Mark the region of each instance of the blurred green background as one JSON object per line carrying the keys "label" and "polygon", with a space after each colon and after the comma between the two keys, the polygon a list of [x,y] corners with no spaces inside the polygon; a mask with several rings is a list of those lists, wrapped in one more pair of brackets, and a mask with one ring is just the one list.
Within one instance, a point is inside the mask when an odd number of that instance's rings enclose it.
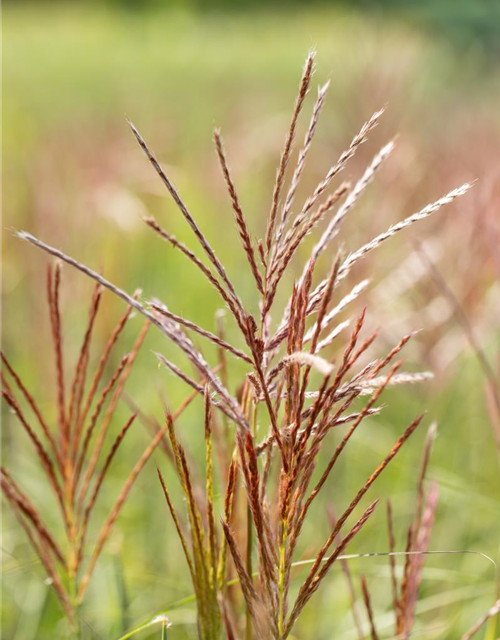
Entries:
{"label": "blurred green background", "polygon": [[[44,289],[46,257],[13,237],[12,229],[25,229],[97,269],[129,292],[140,286],[147,297],[158,296],[174,310],[213,330],[218,301],[193,269],[142,226],[140,215],[151,213],[180,238],[194,246],[190,233],[127,129],[125,116],[132,120],[163,162],[250,306],[251,279],[238,246],[229,204],[211,145],[212,127],[221,126],[233,173],[255,235],[262,235],[277,164],[304,58],[311,47],[318,49],[315,85],[331,79],[330,93],[301,189],[307,196],[368,117],[383,105],[389,107],[380,124],[345,172],[354,179],[385,141],[397,135],[397,149],[344,228],[343,239],[348,251],[466,180],[478,179],[472,193],[447,211],[396,239],[358,268],[347,286],[368,275],[373,281],[366,298],[370,325],[383,327],[378,354],[411,328],[423,328],[406,355],[409,370],[433,369],[437,378],[426,386],[387,391],[387,409],[361,429],[304,533],[313,551],[328,534],[327,501],[341,509],[412,417],[424,407],[440,427],[429,475],[440,483],[441,499],[431,549],[474,549],[498,557],[500,517],[499,463],[486,404],[483,375],[448,305],[414,253],[415,241],[426,242],[449,285],[463,305],[490,359],[497,366],[500,342],[499,270],[500,134],[499,3],[495,1],[381,2],[240,2],[197,0],[190,2],[16,2],[3,4],[3,347],[49,415],[53,415],[53,372]],[[93,630],[88,637],[110,639],[192,591],[176,537],[150,463],[138,481],[97,569],[83,614]],[[490,606],[497,588],[494,568],[477,556],[429,557],[422,587],[415,636],[457,639]],[[6,508],[3,515],[3,634],[10,640],[62,637],[61,613],[24,536]],[[182,362],[161,335],[151,331],[126,391],[146,413],[161,418],[161,394],[175,407],[188,390],[155,365],[154,349]],[[297,627],[296,638],[354,639],[343,576],[334,570]],[[392,496],[402,546],[425,432],[421,431],[372,490],[371,495]],[[6,411],[2,431],[4,462],[47,512],[53,508],[24,435]],[[63,269],[64,326],[67,349],[76,358],[91,287],[80,274]],[[354,575],[367,574],[381,631],[391,638],[388,563],[380,558],[352,561]],[[108,494],[100,497],[99,515],[105,515],[148,434],[138,423],[114,468]],[[381,512],[349,549],[353,553],[388,549]],[[195,638],[195,610],[190,605],[172,612],[171,639]],[[96,337],[95,356],[123,307],[106,293]],[[200,403],[181,419],[183,438],[199,454]],[[129,345],[141,322],[136,317],[124,341]],[[169,476],[168,465],[159,452],[156,459]]]}

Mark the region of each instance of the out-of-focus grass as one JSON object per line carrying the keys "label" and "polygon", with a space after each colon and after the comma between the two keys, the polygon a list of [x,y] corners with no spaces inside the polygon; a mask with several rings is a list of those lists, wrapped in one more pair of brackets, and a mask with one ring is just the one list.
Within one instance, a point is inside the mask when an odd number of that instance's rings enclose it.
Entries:
{"label": "out-of-focus grass", "polygon": [[[141,227],[139,215],[154,212],[171,231],[191,242],[189,233],[129,134],[123,115],[132,119],[165,164],[243,292],[250,280],[237,247],[229,206],[211,147],[211,127],[222,125],[241,198],[256,233],[262,232],[278,156],[302,62],[310,46],[318,48],[318,83],[328,76],[332,81],[328,103],[308,169],[307,187],[317,182],[367,117],[386,102],[390,106],[381,126],[349,170],[353,176],[388,137],[400,132],[399,149],[348,226],[349,249],[468,178],[482,177],[489,185],[500,129],[498,117],[499,73],[484,66],[474,47],[461,52],[401,24],[321,9],[239,15],[175,13],[128,14],[93,8],[35,6],[4,9],[4,309],[4,347],[39,397],[47,394],[52,378],[43,290],[45,258],[10,236],[9,227],[24,228],[90,264],[130,291],[141,285],[146,296],[160,295],[171,308],[211,328],[218,302],[193,270]],[[355,439],[346,465],[339,467],[329,498],[340,508],[394,440],[395,434],[425,405],[440,425],[431,474],[440,481],[442,496],[433,549],[477,549],[494,556],[498,548],[499,475],[484,404],[480,370],[471,358],[463,357],[424,389],[388,391],[389,408]],[[130,604],[126,620],[139,621],[189,592],[189,580],[151,467],[140,478],[94,581],[84,614],[95,630],[88,637],[111,638],[121,633],[120,586],[124,580]],[[422,626],[436,627],[423,636],[455,639],[489,604],[494,592],[494,571],[476,556],[431,557],[422,591]],[[3,634],[12,640],[57,637],[58,607],[38,577],[42,575],[17,526],[5,513]],[[343,580],[337,571],[311,605],[297,631],[297,637],[331,638],[334,621],[336,638],[353,638]],[[154,364],[153,347],[172,355],[173,348],[152,332],[127,390],[144,411],[161,415],[160,388],[175,405],[185,391]],[[399,524],[404,525],[420,453],[421,433],[372,492],[392,496]],[[44,500],[17,424],[7,419],[4,430],[4,455],[21,480]],[[65,270],[64,301],[69,314],[65,329],[67,340],[76,344],[85,314],[81,298],[91,290],[81,276]],[[375,605],[382,614],[390,599],[386,561],[357,559],[352,566],[376,584]],[[472,307],[487,308],[485,293],[492,283],[492,265],[478,255],[471,264],[478,272],[465,291]],[[407,255],[411,243],[406,236],[372,262],[376,284]],[[372,551],[387,549],[382,516],[349,550]],[[172,638],[194,638],[194,611],[187,606],[172,613]],[[139,427],[114,467],[117,492],[142,433]],[[444,259],[442,268],[455,287],[467,247],[463,246]],[[316,547],[327,531],[324,501],[307,527]],[[194,447],[201,427],[197,405],[184,418],[186,438]],[[449,232],[460,238],[454,223],[424,225],[421,236]],[[110,326],[120,306],[110,298],[100,333]],[[409,358],[424,368],[425,349],[412,351]],[[474,225],[481,229],[480,205],[459,215],[474,215]],[[410,310],[419,307],[412,294],[405,303]],[[391,315],[390,300],[380,314]],[[414,313],[413,327],[422,324]]]}

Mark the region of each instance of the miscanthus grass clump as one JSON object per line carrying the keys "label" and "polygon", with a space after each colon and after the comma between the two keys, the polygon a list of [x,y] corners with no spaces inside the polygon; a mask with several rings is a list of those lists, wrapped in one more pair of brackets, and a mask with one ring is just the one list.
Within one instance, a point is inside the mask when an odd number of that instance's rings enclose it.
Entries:
{"label": "miscanthus grass clump", "polygon": [[[203,258],[150,217],[144,220],[154,233],[193,264],[217,295],[241,337],[237,343],[229,342],[221,315],[213,331],[181,316],[157,298],[147,301],[129,294],[80,262],[22,231],[20,237],[92,278],[97,285],[93,306],[102,287],[109,290],[139,312],[185,355],[188,366],[182,369],[158,352],[158,360],[190,388],[190,394],[176,410],[167,408],[164,425],[156,424],[153,442],[139,463],[139,468],[160,440],[186,499],[179,504],[168,474],[158,468],[158,477],[185,556],[197,607],[197,627],[200,640],[244,638],[286,640],[300,616],[333,567],[341,564],[353,602],[353,625],[361,639],[364,635],[354,585],[344,557],[349,544],[372,517],[380,500],[376,496],[365,502],[366,494],[424,419],[422,414],[403,427],[399,436],[368,477],[360,477],[357,492],[344,498],[348,506],[340,513],[329,512],[330,534],[318,543],[305,576],[297,583],[294,573],[301,535],[318,495],[329,486],[330,476],[340,457],[349,456],[349,442],[364,420],[384,409],[379,401],[387,386],[417,383],[430,379],[431,373],[404,373],[400,356],[413,334],[399,336],[388,353],[377,351],[377,332],[365,332],[366,309],[355,308],[368,281],[354,282],[349,293],[339,296],[340,287],[358,261],[409,226],[432,215],[469,190],[470,184],[462,185],[384,231],[357,249],[345,251],[349,238],[339,242],[342,225],[393,150],[393,141],[383,146],[354,185],[337,179],[380,120],[383,111],[376,112],[363,126],[311,194],[299,205],[296,197],[329,86],[320,87],[295,165],[291,166],[298,125],[312,82],[314,54],[308,55],[278,167],[264,236],[256,241],[234,182],[220,132],[214,131],[215,149],[227,190],[242,254],[253,281],[253,313],[233,280],[171,180],[134,125],[130,125],[135,138],[192,231]],[[61,493],[62,511],[74,550],[69,561],[59,558],[76,584],[77,602],[82,598],[93,567],[123,501],[112,511],[86,569],[80,578],[83,540],[89,507],[79,486],[83,425],[81,402],[85,381],[86,350],[84,346],[69,404],[60,397],[59,442],[40,455],[54,489]],[[434,429],[430,430],[417,483],[415,514],[403,542],[395,539],[390,502],[386,508],[395,628],[391,637],[408,638],[415,620],[415,606],[438,499],[437,486],[423,486]],[[48,534],[23,506],[26,500],[6,471],[3,488],[41,556],[61,555]],[[175,424],[186,407],[201,396],[199,438],[205,442],[205,462],[199,469],[186,452]],[[303,242],[323,227],[299,276],[290,287],[286,275]],[[360,587],[367,628],[373,639],[379,637],[371,605],[369,586],[363,577]],[[217,359],[210,363],[196,343],[202,339],[216,346]],[[395,566],[396,544],[404,544],[403,579],[397,579]],[[123,637],[129,637],[152,624],[161,623],[164,636],[169,625],[163,616],[157,616]],[[62,585],[58,592],[69,616],[73,602]],[[331,263],[326,273],[318,273],[320,258]],[[55,478],[51,454],[61,467],[59,481]],[[231,364],[238,359],[246,371],[241,377]],[[6,387],[6,400],[16,408],[12,392]],[[288,294],[277,296],[278,289],[288,287]],[[97,489],[107,467],[97,475]],[[46,563],[48,574],[56,575],[52,565]],[[84,478],[95,472],[92,463]],[[73,523],[75,495],[77,518]],[[115,440],[109,456],[118,448]]]}

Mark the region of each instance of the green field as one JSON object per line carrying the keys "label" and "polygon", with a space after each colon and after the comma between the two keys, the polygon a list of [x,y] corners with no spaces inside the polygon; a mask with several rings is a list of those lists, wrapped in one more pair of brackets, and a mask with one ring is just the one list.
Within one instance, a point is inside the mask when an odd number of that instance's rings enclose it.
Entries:
{"label": "green field", "polygon": [[[328,100],[300,192],[305,197],[372,113],[387,104],[381,123],[345,172],[355,180],[378,149],[396,135],[397,149],[342,233],[348,251],[467,180],[477,180],[472,194],[433,219],[400,236],[363,264],[354,277],[373,279],[366,301],[370,327],[382,327],[381,348],[388,348],[409,328],[423,329],[405,356],[409,371],[434,370],[436,379],[423,385],[386,391],[387,408],[361,428],[303,533],[314,549],[329,533],[326,502],[342,507],[416,413],[427,408],[426,426],[436,420],[438,431],[429,474],[440,485],[440,501],[430,549],[478,551],[498,559],[500,523],[499,461],[485,399],[485,377],[460,328],[431,278],[406,261],[418,241],[432,243],[440,271],[464,307],[488,357],[497,366],[500,345],[498,291],[498,151],[500,143],[500,72],[476,41],[461,44],[395,19],[337,9],[296,7],[240,13],[177,10],[134,13],[83,5],[8,5],[4,7],[3,122],[3,349],[52,418],[54,374],[44,290],[46,257],[15,237],[11,229],[24,229],[81,260],[130,292],[140,286],[146,299],[158,295],[172,310],[212,330],[219,301],[193,268],[150,233],[139,218],[151,212],[176,236],[194,246],[192,235],[130,134],[125,118],[132,120],[169,172],[244,296],[252,282],[241,253],[212,144],[212,128],[221,127],[242,202],[255,235],[263,235],[275,173],[303,63],[310,47],[318,51],[313,87],[331,79]],[[82,614],[87,623],[84,637],[114,640],[128,629],[192,593],[188,574],[152,465],[148,464],[131,494],[96,571]],[[500,574],[486,559],[473,554],[428,557],[421,589],[414,637],[459,639],[498,596]],[[2,631],[8,640],[29,640],[65,637],[65,622],[41,568],[11,512],[3,508]],[[175,350],[159,332],[150,331],[126,392],[146,414],[161,418],[163,397],[175,408],[189,391],[157,365],[153,350],[182,363]],[[296,626],[294,638],[355,639],[342,573],[335,568]],[[391,497],[399,529],[398,548],[404,548],[403,528],[409,517],[425,432],[425,426],[377,483],[369,495]],[[2,434],[4,463],[49,515],[54,506],[16,419],[5,409]],[[64,333],[68,350],[76,359],[92,288],[82,275],[63,268]],[[384,557],[351,560],[353,575],[365,574],[372,588],[375,612],[383,638],[392,638],[388,563]],[[101,497],[97,512],[105,516],[138,452],[147,442],[147,431],[137,422],[113,468],[106,495]],[[387,551],[385,520],[380,512],[348,549],[353,553]],[[203,454],[201,404],[198,400],[182,418],[182,436],[198,460]],[[170,611],[169,640],[196,638],[195,605],[187,604]],[[96,353],[124,307],[107,293],[96,332]],[[390,275],[402,264],[416,285],[406,288]],[[482,631],[484,640],[495,640],[500,633],[500,621]],[[138,317],[131,322],[125,341],[131,342],[141,323]],[[159,452],[154,457],[169,478],[169,463]],[[125,419],[127,407],[122,403],[115,428]],[[157,628],[136,637],[161,638]],[[309,237],[301,255],[305,259],[314,241]],[[298,278],[301,261],[293,267]]]}

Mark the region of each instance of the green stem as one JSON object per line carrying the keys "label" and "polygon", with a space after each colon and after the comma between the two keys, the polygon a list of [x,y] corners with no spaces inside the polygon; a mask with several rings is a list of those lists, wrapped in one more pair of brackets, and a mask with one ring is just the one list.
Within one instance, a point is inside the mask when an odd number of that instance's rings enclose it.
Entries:
{"label": "green stem", "polygon": [[68,592],[71,604],[72,615],[69,621],[70,622],[72,638],[75,640],[81,640],[82,636],[82,632],[78,613],[79,609],[77,576],[72,572],[68,575],[69,587]]}
{"label": "green stem", "polygon": [[[249,576],[253,576],[252,563],[252,545],[253,541],[252,518],[251,508],[247,505],[247,534],[246,557],[246,569]],[[251,640],[252,636],[252,632],[250,612],[246,606],[246,619],[245,636],[245,640]]]}
{"label": "green stem", "polygon": [[[252,557],[253,535],[253,522],[251,509],[249,505],[247,507],[247,534],[246,557],[246,566],[247,574],[253,577]],[[246,608],[245,640],[252,640],[252,624],[249,610]],[[257,410],[254,404],[252,411],[252,435],[255,437],[257,429]],[[251,403],[251,392],[249,392],[249,397],[248,402]]]}
{"label": "green stem", "polygon": [[[497,638],[500,631],[500,616],[498,614],[490,618],[486,626],[485,636],[485,640],[494,640],[494,638]],[[500,570],[497,569],[495,592],[495,601],[500,597]],[[500,548],[499,550],[499,560],[500,558]]]}
{"label": "green stem", "polygon": [[286,576],[285,572],[286,550],[287,526],[287,522],[285,518],[282,523],[282,534],[279,549],[279,564],[278,587],[278,628],[279,638],[281,639],[284,631],[285,605],[285,580]]}

